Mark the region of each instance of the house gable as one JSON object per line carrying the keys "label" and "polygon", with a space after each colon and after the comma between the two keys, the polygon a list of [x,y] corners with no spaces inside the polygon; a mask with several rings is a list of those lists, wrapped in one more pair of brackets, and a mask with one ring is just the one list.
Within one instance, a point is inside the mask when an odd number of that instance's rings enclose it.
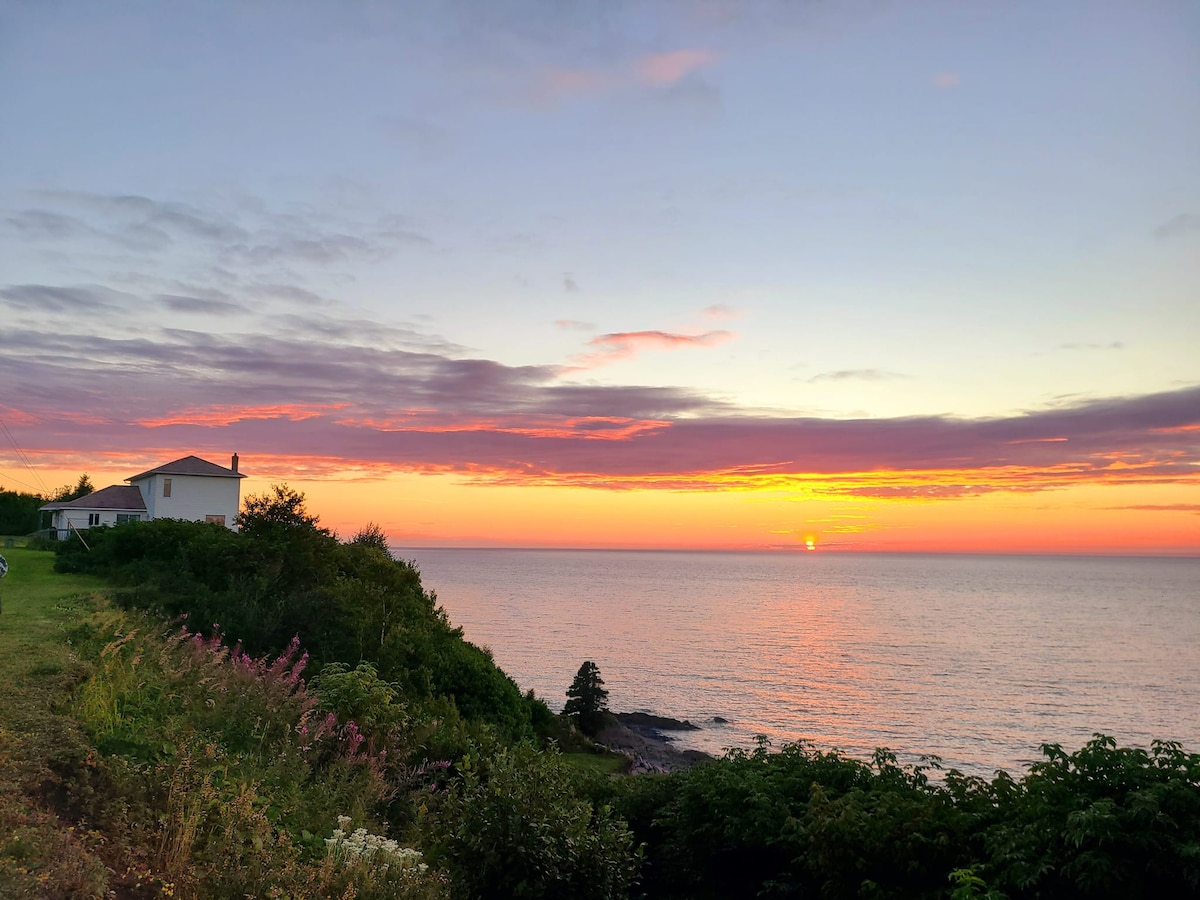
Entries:
{"label": "house gable", "polygon": [[187,456],[126,479],[141,491],[149,518],[172,518],[196,521],[214,521],[232,529],[236,526],[234,521],[240,506],[240,479],[246,477],[237,471],[238,457],[234,454],[231,468],[226,468],[194,456]]}

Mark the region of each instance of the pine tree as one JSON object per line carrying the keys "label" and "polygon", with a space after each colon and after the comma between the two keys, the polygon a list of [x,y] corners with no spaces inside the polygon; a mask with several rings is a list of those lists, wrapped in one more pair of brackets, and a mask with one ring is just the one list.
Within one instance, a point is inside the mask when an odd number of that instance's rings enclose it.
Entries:
{"label": "pine tree", "polygon": [[603,682],[598,667],[591,661],[585,661],[579,669],[570,688],[565,692],[568,699],[563,711],[565,715],[576,720],[579,728],[586,733],[592,734],[599,730],[603,722],[603,713],[607,711],[607,703],[608,691],[603,688]]}

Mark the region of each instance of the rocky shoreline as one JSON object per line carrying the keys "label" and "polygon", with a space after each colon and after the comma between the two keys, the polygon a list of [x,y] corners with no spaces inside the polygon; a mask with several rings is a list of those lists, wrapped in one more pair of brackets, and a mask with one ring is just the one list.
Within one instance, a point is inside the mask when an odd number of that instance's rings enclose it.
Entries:
{"label": "rocky shoreline", "polygon": [[672,745],[673,738],[665,732],[699,730],[699,726],[687,721],[645,713],[615,713],[595,737],[597,743],[614,752],[630,757],[632,761],[630,774],[670,773],[712,759],[712,755],[696,750],[681,750]]}

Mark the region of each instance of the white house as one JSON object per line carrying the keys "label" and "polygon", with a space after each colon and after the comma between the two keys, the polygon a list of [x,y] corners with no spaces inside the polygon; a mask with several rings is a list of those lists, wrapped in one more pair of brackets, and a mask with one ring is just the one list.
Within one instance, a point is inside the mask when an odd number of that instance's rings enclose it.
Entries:
{"label": "white house", "polygon": [[229,469],[193,456],[188,456],[126,479],[129,485],[113,485],[72,501],[44,504],[40,510],[52,512],[52,527],[58,530],[61,536],[72,528],[82,530],[93,526],[119,524],[123,522],[164,518],[211,522],[235,529],[235,520],[240,507],[240,480],[246,476],[238,472],[238,456],[235,452]]}

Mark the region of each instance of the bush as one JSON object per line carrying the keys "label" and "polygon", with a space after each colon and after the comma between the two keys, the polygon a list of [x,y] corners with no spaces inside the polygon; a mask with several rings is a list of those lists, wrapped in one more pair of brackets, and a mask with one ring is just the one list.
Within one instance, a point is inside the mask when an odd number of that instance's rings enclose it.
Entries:
{"label": "bush", "polygon": [[989,791],[999,819],[985,833],[990,859],[980,871],[995,885],[1015,896],[1156,898],[1200,895],[1200,754],[1186,754],[1178,744],[1154,741],[1151,751],[1118,747],[1111,737],[1097,735],[1076,753],[1068,754],[1057,744],[1042,745],[1044,760],[1034,764],[1021,783],[996,779]]}
{"label": "bush", "polygon": [[481,760],[469,755],[459,766],[460,777],[435,813],[433,831],[436,844],[435,858],[448,868],[455,898],[578,898],[582,900],[608,900],[626,896],[638,866],[629,829],[608,807],[595,807],[579,798],[580,786],[571,769],[555,754],[540,752],[526,743]]}

